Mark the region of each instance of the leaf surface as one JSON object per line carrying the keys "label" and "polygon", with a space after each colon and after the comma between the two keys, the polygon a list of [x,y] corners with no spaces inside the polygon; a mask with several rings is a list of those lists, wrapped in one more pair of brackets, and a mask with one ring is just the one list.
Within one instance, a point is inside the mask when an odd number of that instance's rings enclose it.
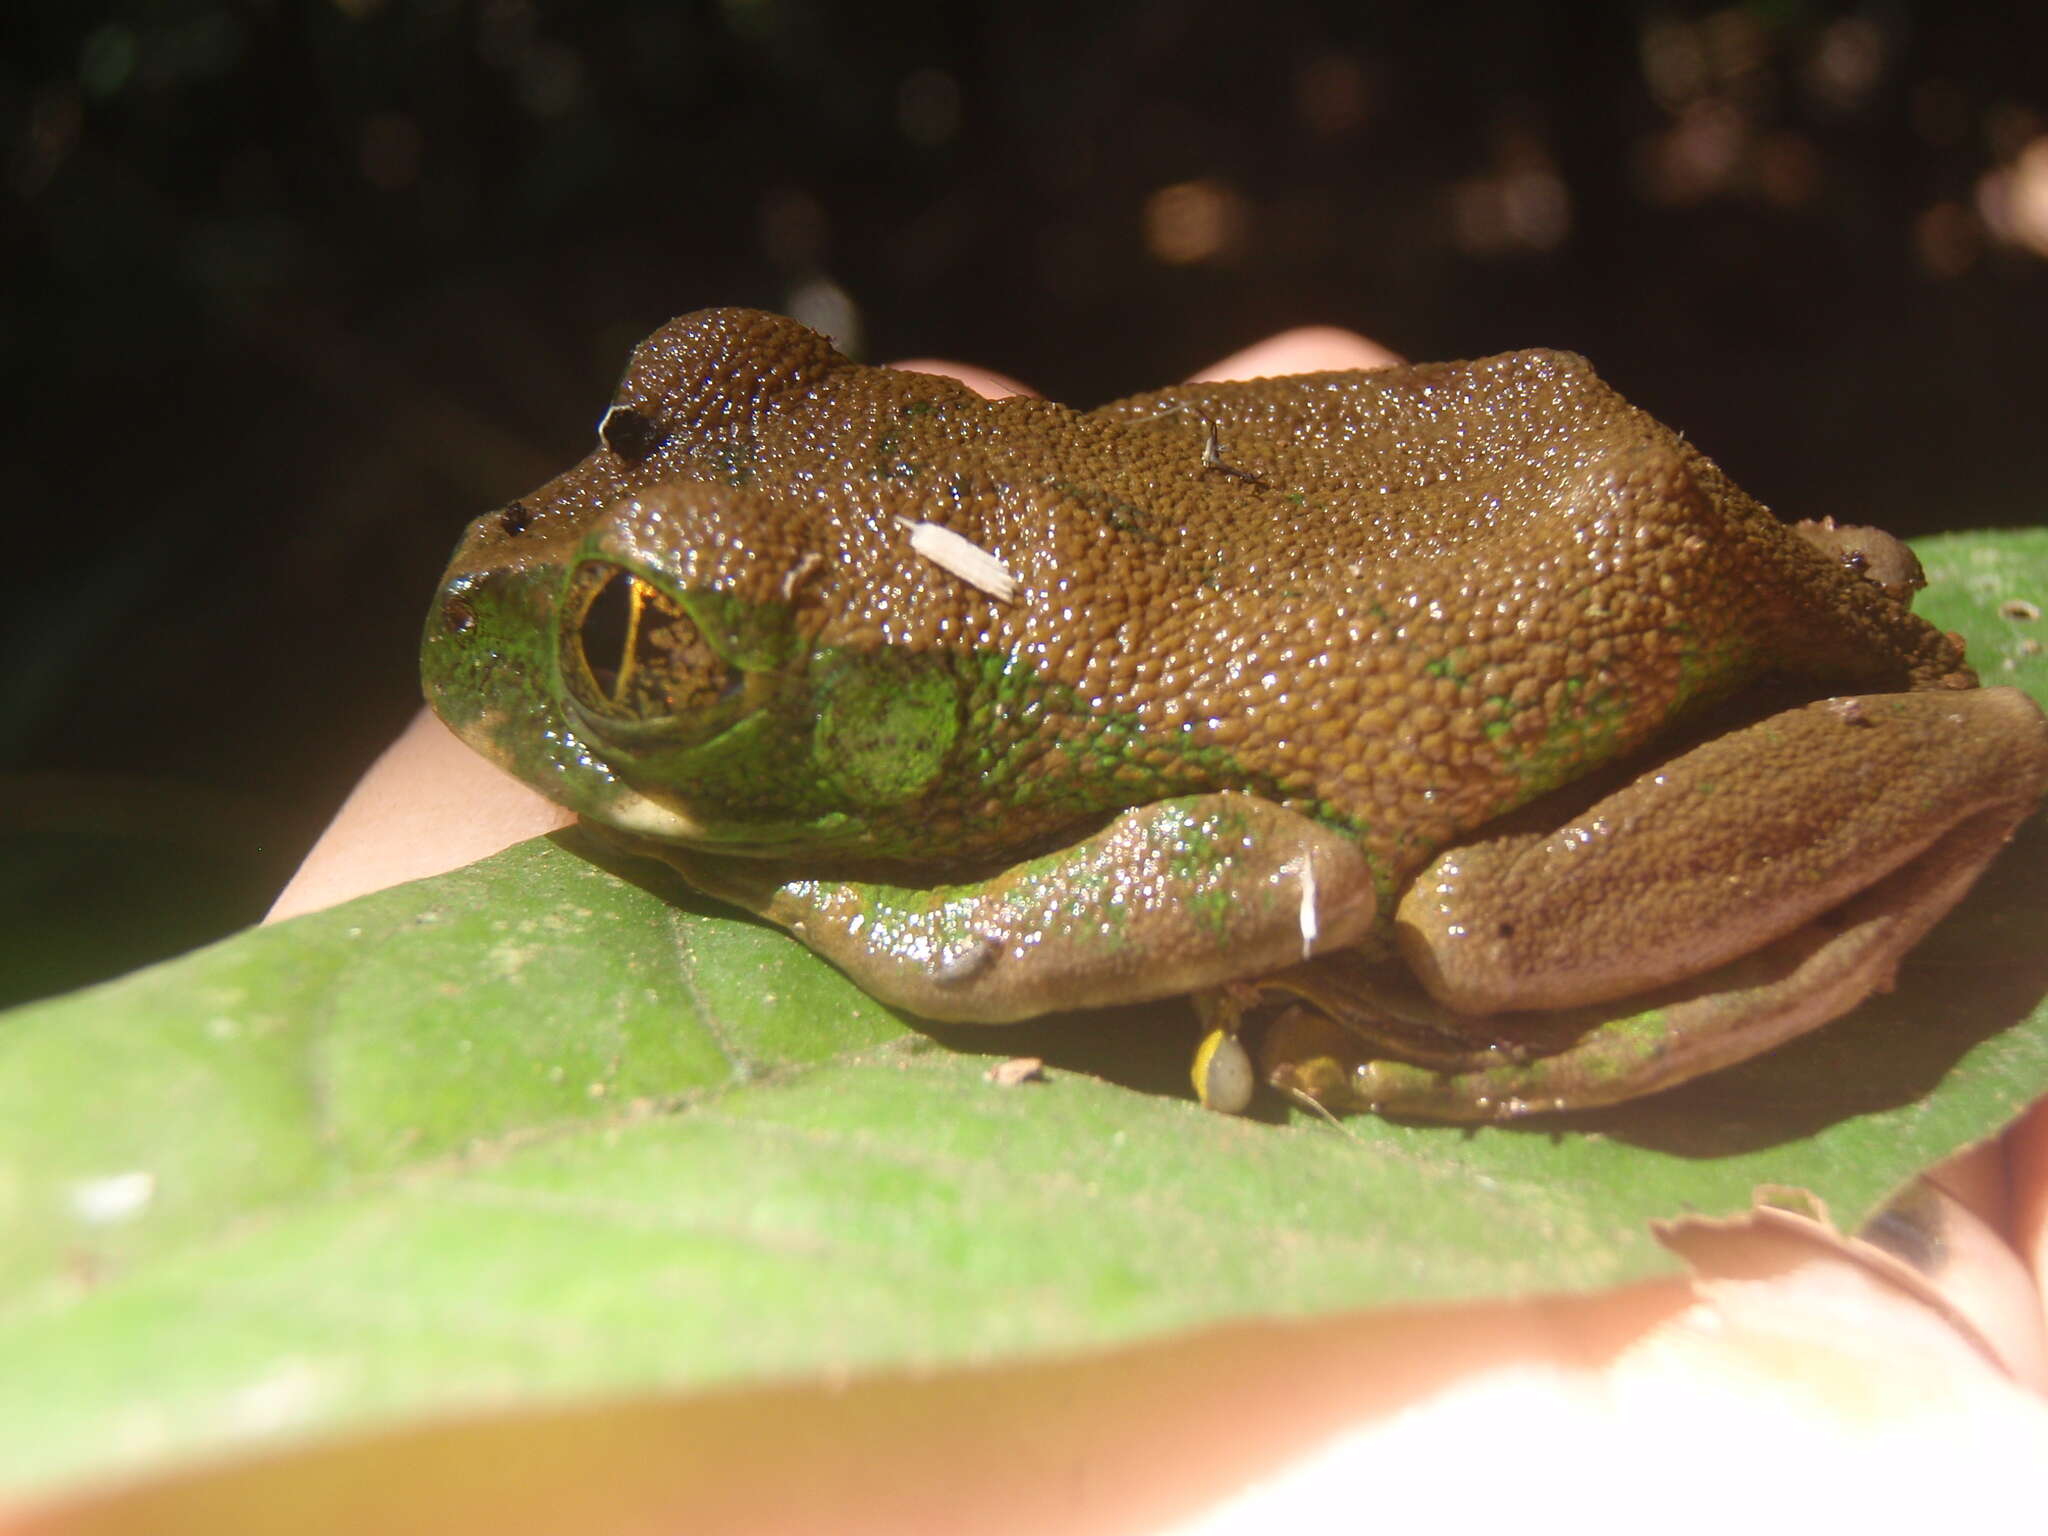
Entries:
{"label": "leaf surface", "polygon": [[[675,903],[549,839],[0,1018],[0,1423],[0,1483],[31,1488],[286,1436],[391,1425],[475,1407],[535,1409],[601,1396],[1054,1357],[1224,1320],[1600,1287],[1671,1268],[1646,1228],[1653,1217],[1743,1210],[1758,1184],[1805,1186],[1852,1226],[1919,1168],[1993,1133],[2048,1087],[2048,849],[2037,821],[1904,970],[1898,990],[1771,1056],[1616,1111],[1473,1130],[1376,1121],[1230,1120],[1195,1109],[1182,1086],[1193,1026],[1176,1007],[1080,1015],[1002,1030],[913,1028],[781,935],[690,898]],[[1984,679],[2048,694],[2048,669],[2004,600],[2042,597],[2048,532],[1930,540],[1927,612],[1967,634]],[[1001,1088],[983,1072],[1021,1053],[1046,1057],[1048,1081]]]}

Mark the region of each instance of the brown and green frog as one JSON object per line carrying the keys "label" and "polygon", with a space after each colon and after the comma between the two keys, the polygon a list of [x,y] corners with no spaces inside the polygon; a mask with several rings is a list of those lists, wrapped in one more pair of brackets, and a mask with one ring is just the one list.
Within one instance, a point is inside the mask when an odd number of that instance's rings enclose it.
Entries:
{"label": "brown and green frog", "polygon": [[2048,787],[2048,724],[2021,692],[1978,688],[1957,641],[1911,613],[1911,556],[1875,531],[1779,523],[1686,440],[1619,398],[1577,355],[1532,350],[1475,361],[1174,387],[1081,413],[1038,398],[984,399],[945,377],[856,365],[796,322],[739,309],[682,316],[638,347],[587,459],[468,529],[427,626],[423,671],[432,706],[473,747],[628,846],[797,936],[879,998],[928,1019],[990,1022],[1189,993],[1210,1027],[1196,1080],[1218,1107],[1242,1107],[1256,1077],[1323,1105],[1465,1121],[1612,1103],[1742,1060],[1839,1015],[1888,983],[1900,959],[1960,897]]}

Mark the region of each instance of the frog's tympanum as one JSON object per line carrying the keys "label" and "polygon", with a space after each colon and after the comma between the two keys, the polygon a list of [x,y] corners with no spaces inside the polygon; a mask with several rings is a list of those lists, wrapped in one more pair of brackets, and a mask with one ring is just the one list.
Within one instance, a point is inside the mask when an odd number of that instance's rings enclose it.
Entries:
{"label": "frog's tympanum", "polygon": [[1200,1074],[1210,1098],[1236,1104],[1253,1074],[1318,1103],[1457,1120],[1604,1104],[1678,1083],[1807,1032],[1887,985],[1901,957],[1960,897],[2045,789],[2048,727],[2019,691],[1977,688],[1958,641],[1911,614],[1912,560],[1882,533],[1778,522],[1684,439],[1616,396],[1579,356],[1535,350],[1470,362],[1175,387],[1082,413],[1036,398],[987,401],[947,378],[856,365],[790,320],[718,309],[678,318],[638,347],[589,458],[468,529],[427,627],[423,670],[433,707],[472,746],[631,847],[796,935],[880,998],[929,1019],[1000,1022],[1063,1009],[1194,993],[1214,1032]]}

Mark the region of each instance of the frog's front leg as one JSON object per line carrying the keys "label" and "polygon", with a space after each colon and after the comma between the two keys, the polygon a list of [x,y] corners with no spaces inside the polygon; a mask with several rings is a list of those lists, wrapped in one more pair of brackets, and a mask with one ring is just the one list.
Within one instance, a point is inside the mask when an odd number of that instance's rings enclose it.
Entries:
{"label": "frog's front leg", "polygon": [[911,886],[838,879],[789,878],[782,867],[636,842],[635,851],[661,858],[697,887],[784,927],[880,999],[927,1018],[963,1022],[1009,1022],[1060,1009],[1112,1005],[1172,996],[1298,962],[1306,956],[1357,943],[1377,926],[1381,885],[1355,840],[1275,803],[1242,793],[1227,792],[1165,800],[1124,811],[1091,837],[973,884]]}
{"label": "frog's front leg", "polygon": [[1556,832],[1491,839],[1448,851],[1416,880],[1399,905],[1395,939],[1423,993],[1357,983],[1332,998],[1335,959],[1272,981],[1336,1013],[1378,1014],[1444,1043],[1442,1057],[1418,1061],[1387,1028],[1364,1027],[1392,1050],[1367,1046],[1355,1016],[1343,1032],[1296,1018],[1269,1034],[1262,1063],[1269,1079],[1318,1101],[1447,1119],[1483,1119],[1617,1102],[1750,1057],[1834,1018],[1889,984],[1899,960],[1963,895],[2048,786],[2048,729],[2037,706],[2014,689],[1833,698],[1719,737],[1652,770]]}

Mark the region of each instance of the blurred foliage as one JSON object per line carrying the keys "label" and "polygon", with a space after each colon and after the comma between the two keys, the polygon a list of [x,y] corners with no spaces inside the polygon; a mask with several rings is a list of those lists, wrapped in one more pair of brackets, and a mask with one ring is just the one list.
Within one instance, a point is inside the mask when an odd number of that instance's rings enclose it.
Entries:
{"label": "blurred foliage", "polygon": [[[7,566],[0,773],[123,776],[166,826],[206,795],[234,877],[195,863],[183,884],[232,889],[217,925],[248,919],[413,704],[417,619],[461,523],[577,456],[629,344],[671,314],[709,303],[753,303],[810,318],[872,357],[947,354],[994,365],[1080,404],[1168,381],[1281,325],[1351,325],[1416,356],[1466,356],[1537,343],[1585,350],[1630,397],[1680,426],[1781,511],[1879,522],[1902,530],[2037,521],[2048,456],[2036,338],[2048,313],[2048,173],[2041,9],[1797,3],[1609,6],[1170,0],[1096,7],[791,0],[546,4],[531,0],[16,0],[0,23],[0,130],[6,145],[0,332],[12,520],[42,537]],[[0,914],[122,932],[103,969],[191,943],[188,909],[75,875],[69,909],[24,880]]]}

